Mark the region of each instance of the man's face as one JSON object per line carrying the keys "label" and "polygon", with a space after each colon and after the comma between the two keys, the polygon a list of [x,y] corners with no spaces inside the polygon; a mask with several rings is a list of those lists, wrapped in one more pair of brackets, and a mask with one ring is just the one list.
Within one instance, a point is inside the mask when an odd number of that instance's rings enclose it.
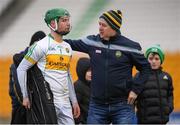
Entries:
{"label": "man's face", "polygon": [[105,40],[110,40],[108,39],[116,34],[116,31],[111,28],[106,21],[102,18],[100,18],[99,21],[99,31],[100,37],[104,39]]}
{"label": "man's face", "polygon": [[69,33],[71,29],[70,22],[70,17],[68,16],[63,17],[59,18],[58,25],[58,32],[61,32],[63,36],[64,35],[65,35]]}
{"label": "man's face", "polygon": [[159,69],[161,65],[161,61],[159,55],[154,53],[150,53],[148,57],[148,60],[150,64],[152,69]]}

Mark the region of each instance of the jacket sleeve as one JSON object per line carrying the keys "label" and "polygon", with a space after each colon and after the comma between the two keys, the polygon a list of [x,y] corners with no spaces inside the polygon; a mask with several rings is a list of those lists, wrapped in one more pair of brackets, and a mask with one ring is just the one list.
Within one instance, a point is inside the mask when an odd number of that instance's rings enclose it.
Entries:
{"label": "jacket sleeve", "polygon": [[74,40],[68,39],[64,39],[64,41],[68,43],[68,45],[69,43],[71,47],[74,51],[85,52],[83,53],[88,53],[89,49],[89,47],[86,43],[86,40],[84,39]]}
{"label": "jacket sleeve", "polygon": [[144,84],[148,79],[149,75],[151,71],[150,65],[149,63],[142,52],[141,53],[141,49],[140,44],[138,48],[139,52],[135,53],[137,52],[132,52],[131,55],[132,62],[133,66],[137,67],[136,68],[139,72],[139,74],[137,78],[136,76],[133,80],[132,91],[136,93],[137,94],[139,94],[142,90],[144,86]]}
{"label": "jacket sleeve", "polygon": [[172,77],[168,74],[169,79],[168,86],[168,101],[170,109],[170,113],[173,111],[174,107],[174,101],[173,103],[174,99],[173,92],[174,87],[173,89],[173,84]]}
{"label": "jacket sleeve", "polygon": [[14,80],[13,75],[13,71],[15,66],[12,66],[15,64],[12,64],[10,68],[9,82],[9,94],[11,97],[14,96],[13,88]]}
{"label": "jacket sleeve", "polygon": [[78,82],[77,80],[74,84],[76,94],[79,105],[80,103],[80,106],[83,100],[83,95],[81,94],[82,88],[78,83]]}

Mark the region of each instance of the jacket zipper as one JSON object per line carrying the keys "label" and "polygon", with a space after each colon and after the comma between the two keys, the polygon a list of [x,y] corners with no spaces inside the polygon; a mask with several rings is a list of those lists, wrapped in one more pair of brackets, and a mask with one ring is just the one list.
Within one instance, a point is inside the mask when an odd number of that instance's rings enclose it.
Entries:
{"label": "jacket zipper", "polygon": [[[110,103],[108,102],[109,100],[108,93],[108,88],[109,90],[108,86],[109,88],[108,81],[108,67],[109,59],[108,54],[109,56],[109,50],[110,44],[108,44],[108,46],[106,50],[106,57],[105,70],[105,98],[106,104]],[[108,99],[108,100],[107,101],[107,99]]]}
{"label": "jacket zipper", "polygon": [[162,113],[162,105],[161,107],[162,103],[162,100],[161,95],[160,86],[158,74],[156,71],[156,75],[158,87],[159,96],[160,102],[160,111],[161,121],[161,123],[163,118]]}

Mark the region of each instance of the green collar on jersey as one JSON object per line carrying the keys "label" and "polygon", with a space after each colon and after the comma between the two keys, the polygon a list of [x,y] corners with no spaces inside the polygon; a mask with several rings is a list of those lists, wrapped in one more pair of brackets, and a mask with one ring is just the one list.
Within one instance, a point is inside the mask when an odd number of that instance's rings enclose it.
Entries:
{"label": "green collar on jersey", "polygon": [[47,35],[52,38],[54,41],[54,37],[50,34]]}

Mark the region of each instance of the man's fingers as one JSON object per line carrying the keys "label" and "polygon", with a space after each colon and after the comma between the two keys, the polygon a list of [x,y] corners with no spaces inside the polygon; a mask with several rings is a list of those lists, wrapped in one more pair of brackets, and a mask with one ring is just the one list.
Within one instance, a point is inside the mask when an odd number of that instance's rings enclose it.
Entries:
{"label": "man's fingers", "polygon": [[130,102],[130,104],[134,104],[134,99],[132,98]]}
{"label": "man's fingers", "polygon": [[77,106],[75,113],[76,111],[75,116],[75,118],[78,118],[80,114],[80,111],[78,107]]}
{"label": "man's fingers", "polygon": [[131,99],[129,97],[128,102],[128,104],[131,104]]}
{"label": "man's fingers", "polygon": [[135,98],[129,97],[128,100],[128,104],[134,104]]}
{"label": "man's fingers", "polygon": [[23,98],[23,105],[26,109],[30,109],[30,103],[29,98]]}
{"label": "man's fingers", "polygon": [[74,107],[74,111],[73,114],[76,119],[76,109]]}
{"label": "man's fingers", "polygon": [[27,108],[30,109],[30,103],[29,101]]}
{"label": "man's fingers", "polygon": [[77,118],[78,116],[78,112],[77,108],[74,108],[74,117]]}
{"label": "man's fingers", "polygon": [[78,103],[75,103],[73,106],[73,114],[74,118],[78,118],[80,114],[80,109]]}
{"label": "man's fingers", "polygon": [[128,99],[128,104],[133,104],[136,98],[137,98],[137,94],[132,91],[130,91]]}

